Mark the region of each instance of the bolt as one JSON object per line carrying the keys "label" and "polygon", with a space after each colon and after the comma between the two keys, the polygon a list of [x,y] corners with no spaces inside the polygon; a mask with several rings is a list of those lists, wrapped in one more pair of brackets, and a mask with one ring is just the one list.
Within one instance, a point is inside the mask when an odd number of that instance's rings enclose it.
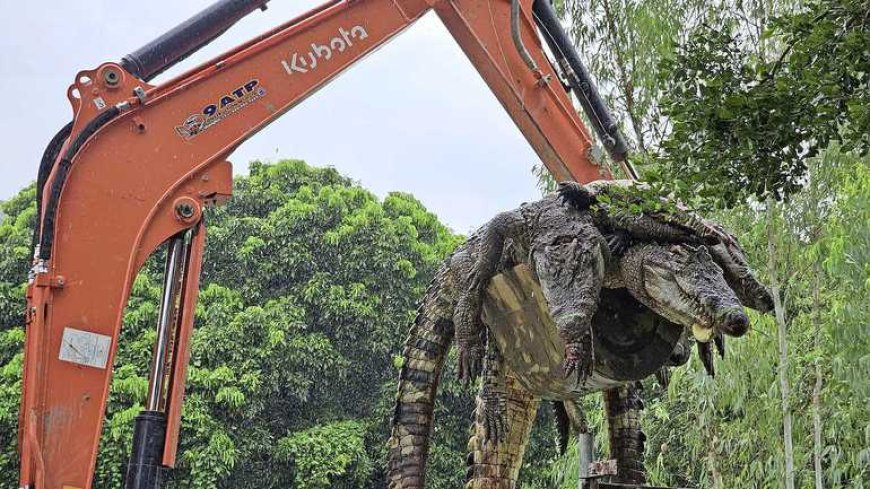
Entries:
{"label": "bolt", "polygon": [[178,204],[175,209],[177,214],[180,219],[185,220],[191,219],[194,216],[195,212],[194,206],[188,202],[182,202]]}
{"label": "bolt", "polygon": [[114,69],[110,68],[104,71],[103,76],[104,81],[108,87],[113,87],[117,86],[120,82],[120,75],[118,71]]}

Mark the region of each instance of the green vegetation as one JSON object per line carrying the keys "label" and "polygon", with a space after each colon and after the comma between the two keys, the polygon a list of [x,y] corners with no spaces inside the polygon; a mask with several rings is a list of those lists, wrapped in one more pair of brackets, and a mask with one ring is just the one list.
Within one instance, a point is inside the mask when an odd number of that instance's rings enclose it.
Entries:
{"label": "green vegetation", "polygon": [[[396,373],[391,358],[398,353],[418,300],[439,263],[460,240],[409,195],[391,193],[382,201],[331,169],[314,169],[298,161],[283,161],[273,165],[253,163],[249,177],[237,178],[233,201],[208,213],[208,240],[183,420],[180,469],[173,474],[173,488],[249,487],[281,488],[378,487]],[[159,255],[138,276],[125,317],[97,471],[97,487],[120,488],[134,419],[144,401],[162,271]],[[23,293],[34,213],[32,187],[3,204],[4,221],[0,226],[0,461],[0,487],[15,486],[15,441],[21,362]],[[438,436],[439,449],[451,456],[465,444],[459,438]],[[456,391],[452,407],[457,417],[469,412],[470,395]]]}
{"label": "green vegetation", "polygon": [[[208,238],[183,417],[178,470],[173,472],[171,488],[296,488],[303,489],[384,487],[385,448],[396,388],[397,370],[395,363],[420,298],[439,264],[463,238],[453,234],[409,194],[392,193],[382,201],[331,169],[312,168],[299,161],[282,161],[275,164],[252,163],[249,176],[236,178],[234,198],[225,206],[208,211]],[[144,403],[162,275],[162,257],[159,252],[137,277],[124,322],[98,462],[96,484],[103,489],[120,488],[132,434],[132,422]],[[16,432],[23,345],[23,296],[35,211],[32,186],[1,206],[5,217],[0,226],[0,487],[13,487],[17,480]],[[444,373],[431,455],[431,488],[454,488],[464,476],[465,445],[473,407],[473,389],[458,386],[452,363]],[[544,421],[536,434],[538,460],[554,459],[552,424]],[[526,478],[542,481],[548,474],[532,468]]]}
{"label": "green vegetation", "polygon": [[[763,279],[775,287],[776,315],[756,317],[749,336],[728,342],[728,358],[718,363],[716,379],[707,378],[696,358],[685,368],[675,369],[668,391],[647,382],[647,466],[655,483],[694,487],[870,488],[870,431],[866,406],[870,405],[870,349],[867,299],[870,295],[870,159],[867,155],[870,26],[866,1],[668,1],[597,0],[565,4],[583,52],[596,54],[589,64],[612,106],[621,114],[645,180],[724,223],[737,233]],[[571,477],[559,487],[577,487]]]}

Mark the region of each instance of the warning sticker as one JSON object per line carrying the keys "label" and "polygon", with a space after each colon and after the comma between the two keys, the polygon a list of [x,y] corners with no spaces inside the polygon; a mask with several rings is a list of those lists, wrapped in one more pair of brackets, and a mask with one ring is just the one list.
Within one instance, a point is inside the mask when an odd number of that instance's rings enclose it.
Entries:
{"label": "warning sticker", "polygon": [[67,327],[64,330],[59,356],[60,360],[87,366],[104,369],[107,364],[112,337],[95,333],[75,329]]}

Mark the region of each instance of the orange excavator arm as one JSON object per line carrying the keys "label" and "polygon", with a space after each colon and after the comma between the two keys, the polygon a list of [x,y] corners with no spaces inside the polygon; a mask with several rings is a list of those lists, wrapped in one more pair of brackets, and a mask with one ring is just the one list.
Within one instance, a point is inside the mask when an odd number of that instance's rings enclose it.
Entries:
{"label": "orange excavator arm", "polygon": [[231,168],[226,159],[238,145],[430,11],[434,9],[556,180],[589,181],[610,175],[589,160],[591,138],[575,110],[568,90],[573,89],[614,159],[623,160],[625,148],[547,0],[333,0],[163,84],[153,86],[146,81],[214,38],[242,16],[265,5],[266,0],[223,0],[121,61],[78,73],[67,93],[76,117],[48,147],[38,178],[40,220],[27,299],[25,364],[20,425],[21,487],[29,489],[90,489],[122,318],[136,274],[148,256],[165,243],[168,255],[147,403],[136,424],[126,489],[153,489],[161,486],[164,469],[174,466],[191,331],[205,236],[203,206],[224,202],[231,194]]}

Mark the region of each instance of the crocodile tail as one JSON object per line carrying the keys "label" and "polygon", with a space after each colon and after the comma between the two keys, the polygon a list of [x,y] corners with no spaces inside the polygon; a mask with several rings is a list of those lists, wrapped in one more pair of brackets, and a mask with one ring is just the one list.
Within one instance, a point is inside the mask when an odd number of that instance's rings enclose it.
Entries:
{"label": "crocodile tail", "polygon": [[553,401],[552,404],[553,412],[557,433],[557,446],[559,455],[565,455],[567,452],[571,433],[570,420],[564,402],[560,401]]}
{"label": "crocodile tail", "polygon": [[396,402],[392,422],[391,435],[388,446],[388,483],[390,489],[423,489],[426,462],[433,419],[434,404],[441,371],[454,334],[449,302],[441,296],[444,269],[429,288],[419,309],[404,346],[403,355],[404,364],[401,368]]}
{"label": "crocodile tail", "polygon": [[629,382],[624,386],[606,390],[604,394],[604,402],[608,420],[611,457],[617,460],[617,482],[642,484],[646,482],[646,473],[643,462],[645,435],[642,430],[641,421],[643,406],[643,402],[640,397],[640,386]]}

